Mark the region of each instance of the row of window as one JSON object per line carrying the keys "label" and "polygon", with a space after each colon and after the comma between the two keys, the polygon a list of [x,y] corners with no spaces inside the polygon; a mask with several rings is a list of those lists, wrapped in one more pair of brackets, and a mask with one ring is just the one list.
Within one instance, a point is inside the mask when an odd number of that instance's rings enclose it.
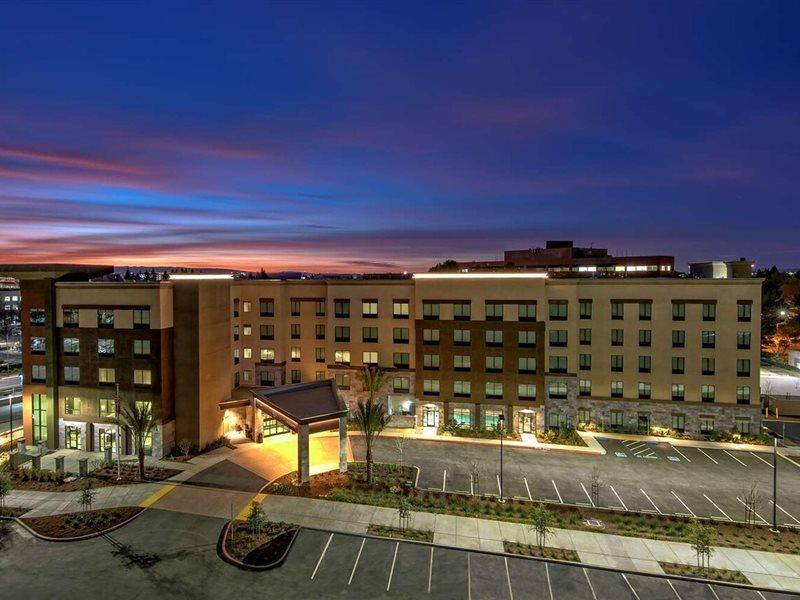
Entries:
{"label": "row of window", "polygon": [[[113,418],[116,414],[116,401],[112,398],[101,398],[97,404],[98,412],[94,415],[88,415],[86,409],[80,397],[74,396],[64,398],[64,407],[65,415],[69,415],[98,416],[104,418]],[[146,405],[152,407],[150,401],[136,401],[137,406],[143,407]]]}
{"label": "row of window", "polygon": [[[498,373],[503,372],[504,364],[504,356],[486,356],[484,362],[485,371],[491,373]],[[536,357],[519,357],[517,361],[517,369],[519,373],[526,374],[536,374]],[[470,371],[472,368],[472,359],[470,355],[454,355],[452,367],[454,371]],[[437,370],[441,367],[439,354],[423,354],[423,368],[427,370]]]}
{"label": "row of window", "polygon": [[[67,384],[80,384],[81,380],[81,368],[78,366],[63,366],[64,382]],[[150,369],[133,369],[133,381],[135,385],[144,386],[148,386],[152,385],[152,375]],[[116,368],[111,368],[102,367],[98,369],[98,382],[101,384],[113,384],[117,382],[116,375]],[[37,383],[46,383],[46,365],[32,365],[31,381]]]}
{"label": "row of window", "polygon": [[[104,357],[111,357],[115,356],[116,347],[114,339],[105,339],[101,338],[97,340],[97,355]],[[150,356],[151,350],[151,345],[150,340],[140,340],[138,339],[133,341],[133,347],[134,357],[140,358]],[[76,356],[80,355],[80,338],[63,338],[63,351],[65,355]],[[30,346],[32,354],[46,354],[46,341],[44,337],[32,337]]]}
{"label": "row of window", "polygon": [[[552,347],[568,347],[568,330],[551,329],[548,333],[548,344]],[[712,330],[702,330],[700,337],[701,348],[716,348],[716,332]],[[751,349],[751,331],[738,330],[736,340],[737,349]],[[653,343],[652,329],[639,329],[638,334],[638,346],[643,347],[650,347]],[[610,346],[625,346],[625,329],[613,328],[611,331]],[[672,330],[671,347],[686,347],[686,330]],[[579,345],[592,345],[592,328],[579,328]]]}
{"label": "row of window", "polygon": [[[366,299],[361,301],[361,317],[366,318],[378,318],[378,299]],[[409,317],[410,309],[408,300],[393,300],[392,314],[394,318],[405,319]],[[259,316],[264,317],[275,317],[275,300],[270,298],[261,298],[259,302]],[[350,300],[337,298],[334,302],[334,313],[336,317],[350,317]],[[240,308],[242,313],[250,313],[252,309],[251,301],[242,301],[235,297],[233,309],[234,317],[240,317]],[[327,312],[325,300],[314,300],[314,315],[318,317],[325,317]],[[300,317],[302,300],[290,299],[290,315]]]}
{"label": "row of window", "polygon": [[[115,319],[115,309],[107,308],[109,309],[97,309],[97,327],[105,327],[109,328],[114,327]],[[150,309],[133,309],[133,324],[134,328],[149,328],[150,324]],[[79,324],[79,309],[73,308],[63,309],[63,327],[77,327]],[[29,316],[29,321],[32,326],[40,326],[45,324],[45,309],[30,309]]]}
{"label": "row of window", "polygon": [[[487,347],[499,347],[504,345],[504,334],[502,330],[486,330],[484,333],[484,342]],[[517,332],[517,345],[520,347],[536,347],[536,331],[521,330]],[[470,346],[472,341],[471,331],[467,329],[455,329],[453,332],[453,344],[457,346]],[[426,329],[423,329],[423,344],[428,345],[438,345],[441,340],[441,333],[439,329]]]}
{"label": "row of window", "polygon": [[[712,357],[701,357],[701,375],[715,375],[716,371],[716,359]],[[736,359],[736,375],[742,377],[749,377],[751,373],[751,363],[750,359]],[[685,357],[676,356],[671,358],[671,368],[672,374],[685,374]],[[638,372],[643,373],[650,373],[652,366],[652,357],[648,355],[643,355],[638,357]],[[623,355],[610,355],[610,370],[613,372],[622,372],[624,369],[624,359]],[[592,354],[579,354],[579,370],[584,371],[592,370]]]}
{"label": "row of window", "polygon": [[[484,387],[485,398],[502,399],[504,391],[504,384],[500,382],[485,382]],[[472,393],[472,382],[468,381],[457,381],[453,381],[453,397],[469,398]],[[536,384],[521,383],[517,385],[517,397],[521,399],[532,400],[536,400]],[[439,396],[441,389],[439,379],[423,379],[423,393],[427,396]]]}

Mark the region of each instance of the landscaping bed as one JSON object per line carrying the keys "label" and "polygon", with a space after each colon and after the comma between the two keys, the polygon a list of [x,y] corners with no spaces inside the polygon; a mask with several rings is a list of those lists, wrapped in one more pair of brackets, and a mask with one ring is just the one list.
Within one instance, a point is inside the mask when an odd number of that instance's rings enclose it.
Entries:
{"label": "landscaping bed", "polygon": [[[295,496],[319,498],[324,497],[334,490],[369,489],[366,484],[366,465],[362,462],[348,463],[348,470],[345,474],[335,470],[310,476],[308,484],[303,485],[299,484],[297,472],[293,471],[273,481],[266,489],[267,493]],[[375,463],[373,467],[373,488],[388,491],[393,490],[395,494],[413,485],[416,474],[416,468],[391,464]],[[396,504],[397,495],[392,495]]]}
{"label": "landscaping bed", "polygon": [[[452,420],[446,424],[439,427],[438,432],[439,435],[449,435],[457,437],[465,437],[483,439],[499,439],[498,431],[477,426],[469,426],[461,425]],[[513,431],[505,431],[504,439],[516,441],[521,440],[521,436],[517,433]]]}
{"label": "landscaping bed", "polygon": [[249,566],[259,567],[272,565],[282,558],[290,546],[299,527],[293,524],[267,521],[262,525],[258,535],[252,532],[245,521],[236,520],[228,530],[224,540],[224,546],[227,553],[232,558]]}
{"label": "landscaping bed", "polygon": [[540,558],[577,562],[581,562],[578,553],[574,550],[550,547],[546,546],[539,548],[539,546],[518,543],[514,542],[504,541],[503,543],[505,552],[515,554]]}
{"label": "landscaping bed", "polygon": [[557,430],[550,429],[541,434],[536,434],[537,441],[543,443],[572,446],[587,446],[587,445],[576,429],[555,429]]}
{"label": "landscaping bed", "polygon": [[92,471],[87,478],[76,477],[56,471],[21,468],[8,470],[14,489],[25,490],[67,492],[78,491],[82,489],[84,480],[89,478],[95,488],[118,485],[163,481],[180,473],[180,470],[149,466],[145,470],[145,480],[139,479],[138,472],[138,466],[134,463],[122,463],[121,468],[121,479],[117,480],[116,466],[101,466]]}
{"label": "landscaping bed", "polygon": [[114,527],[133,517],[144,509],[140,507],[120,507],[81,512],[22,519],[25,524],[39,534],[47,537],[60,538],[70,538],[83,536],[101,532]]}
{"label": "landscaping bed", "polygon": [[367,530],[367,534],[377,536],[427,542],[432,543],[434,536],[433,531],[425,531],[408,528],[404,529],[386,526],[370,525]]}
{"label": "landscaping bed", "polygon": [[26,513],[30,509],[26,509],[6,506],[0,510],[0,517],[18,517]]}
{"label": "landscaping bed", "polygon": [[747,584],[751,583],[740,571],[715,568],[702,568],[695,565],[690,565],[666,562],[658,562],[666,574],[690,577],[695,577],[730,583]]}

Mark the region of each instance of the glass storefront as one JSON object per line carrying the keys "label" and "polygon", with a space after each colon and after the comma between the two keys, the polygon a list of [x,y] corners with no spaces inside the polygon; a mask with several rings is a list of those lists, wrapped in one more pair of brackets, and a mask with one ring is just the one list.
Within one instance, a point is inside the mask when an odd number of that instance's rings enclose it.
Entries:
{"label": "glass storefront", "polygon": [[268,437],[285,433],[290,431],[287,427],[269,415],[264,415],[263,422],[263,436]]}

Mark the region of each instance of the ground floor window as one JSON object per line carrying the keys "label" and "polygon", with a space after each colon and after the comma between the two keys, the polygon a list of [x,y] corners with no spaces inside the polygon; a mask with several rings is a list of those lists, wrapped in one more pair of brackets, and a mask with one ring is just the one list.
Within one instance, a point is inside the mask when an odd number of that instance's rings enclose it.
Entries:
{"label": "ground floor window", "polygon": [[150,456],[152,455],[152,432],[149,432],[145,437],[143,441],[144,451],[145,455]]}
{"label": "ground floor window", "polygon": [[588,408],[578,408],[578,421],[581,423],[589,423],[591,420],[591,410]]}
{"label": "ground floor window", "polygon": [[453,419],[458,426],[467,427],[471,426],[472,419],[471,410],[468,408],[453,408]]}
{"label": "ground floor window", "polygon": [[287,427],[269,415],[263,417],[263,436],[266,437],[282,434],[290,431]]}
{"label": "ground floor window", "polygon": [[548,413],[548,427],[555,429],[567,426],[567,418],[565,414],[554,413],[550,412],[552,413]]}
{"label": "ground floor window", "polygon": [[500,417],[502,414],[502,410],[487,409],[484,413],[484,425],[486,429],[494,430],[498,428],[500,424]]}
{"label": "ground floor window", "polygon": [[685,414],[673,414],[671,417],[671,428],[679,433],[683,433],[685,430]]}
{"label": "ground floor window", "polygon": [[98,428],[98,450],[102,452],[109,448],[114,452],[116,449],[116,436],[114,430],[107,428]]}
{"label": "ground floor window", "polygon": [[615,410],[610,411],[610,424],[612,428],[622,428],[624,424],[624,415],[623,411]]}
{"label": "ground floor window", "polygon": [[734,422],[734,426],[736,431],[741,434],[748,435],[751,433],[751,421],[749,417],[736,417]]}
{"label": "ground floor window", "polygon": [[81,435],[80,428],[75,426],[65,426],[65,447],[68,449],[81,449]]}
{"label": "ground floor window", "polygon": [[699,420],[700,422],[700,433],[709,433],[713,432],[714,428],[714,417],[707,417],[701,416]]}
{"label": "ground floor window", "polygon": [[33,442],[47,441],[47,397],[43,394],[32,394]]}

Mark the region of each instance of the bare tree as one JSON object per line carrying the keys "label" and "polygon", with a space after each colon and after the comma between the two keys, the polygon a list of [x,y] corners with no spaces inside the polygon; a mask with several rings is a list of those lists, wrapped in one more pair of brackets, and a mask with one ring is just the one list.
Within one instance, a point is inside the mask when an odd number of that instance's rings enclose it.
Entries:
{"label": "bare tree", "polygon": [[761,502],[761,497],[757,483],[753,483],[749,489],[743,492],[743,497],[745,521],[746,525],[754,525],[756,520],[757,506]]}
{"label": "bare tree", "polygon": [[480,463],[476,460],[471,460],[469,469],[472,486],[472,491],[473,495],[480,495],[480,479],[482,470]]}
{"label": "bare tree", "polygon": [[601,473],[599,465],[595,465],[590,475],[591,495],[594,506],[599,507],[600,505],[600,490],[604,483],[601,477]]}
{"label": "bare tree", "polygon": [[403,468],[404,470],[405,463],[404,459],[405,455],[405,450],[407,439],[405,435],[394,439],[395,448],[398,456],[398,464],[402,472]]}

